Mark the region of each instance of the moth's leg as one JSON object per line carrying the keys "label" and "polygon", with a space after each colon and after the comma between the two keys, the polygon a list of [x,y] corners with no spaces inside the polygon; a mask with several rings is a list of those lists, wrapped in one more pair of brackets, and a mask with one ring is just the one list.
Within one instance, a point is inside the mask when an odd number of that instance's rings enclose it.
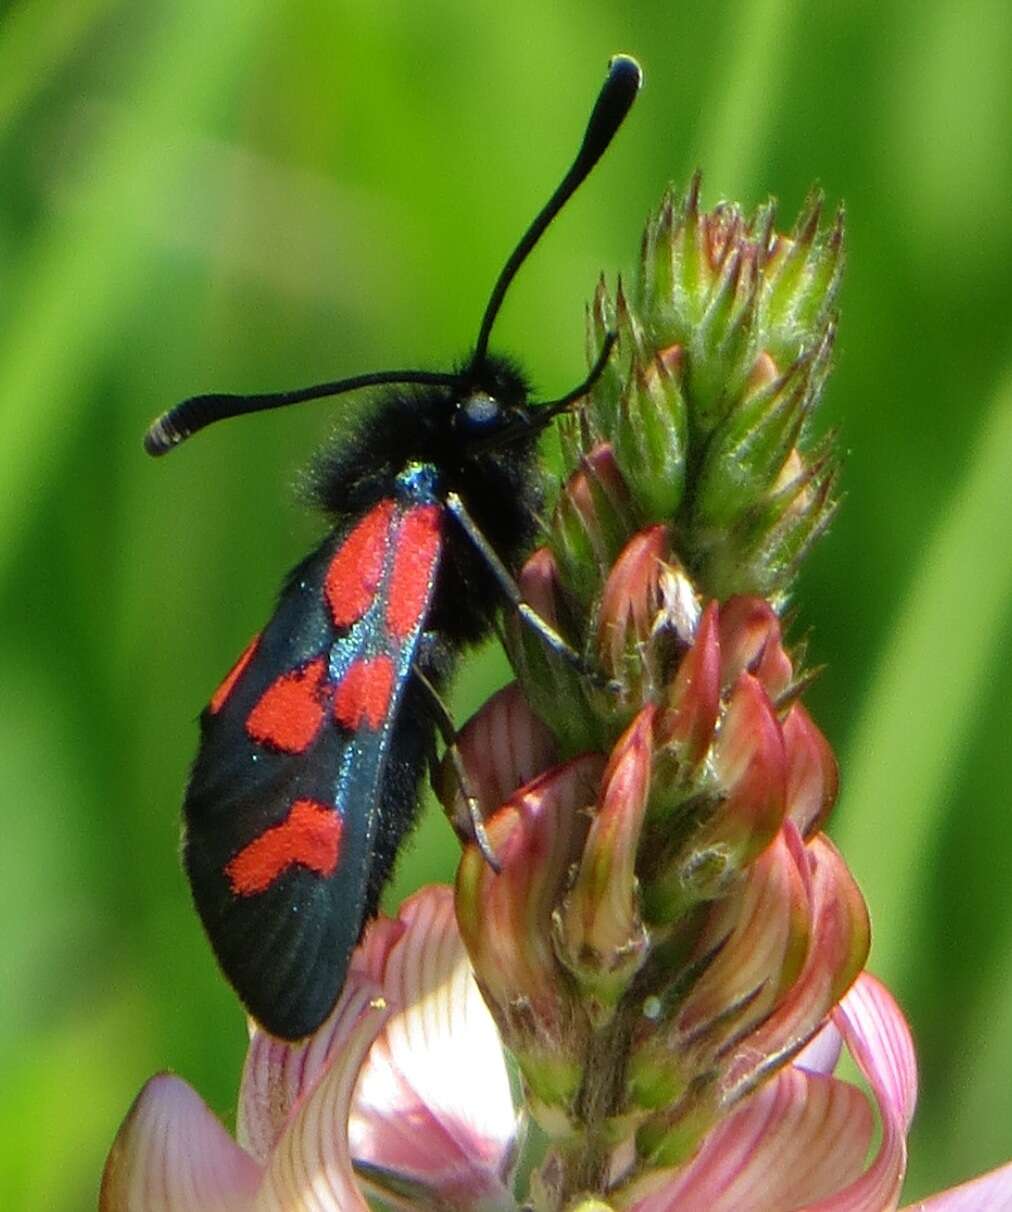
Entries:
{"label": "moth's leg", "polygon": [[613,684],[603,677],[600,671],[590,666],[585,660],[557,631],[551,624],[523,599],[519,586],[471,516],[459,495],[451,491],[446,498],[446,506],[496,580],[501,590],[524,624],[540,637],[544,644],[596,684],[608,689],[613,688]]}
{"label": "moth's leg", "polygon": [[[473,836],[484,858],[497,874],[501,871],[501,866],[486,831],[480,804],[471,787],[457,741],[457,734],[452,718],[437,689],[417,663],[413,665],[413,674],[426,699],[426,707],[444,742],[459,789],[466,803]],[[434,749],[430,755],[430,776],[435,786],[438,765]]]}

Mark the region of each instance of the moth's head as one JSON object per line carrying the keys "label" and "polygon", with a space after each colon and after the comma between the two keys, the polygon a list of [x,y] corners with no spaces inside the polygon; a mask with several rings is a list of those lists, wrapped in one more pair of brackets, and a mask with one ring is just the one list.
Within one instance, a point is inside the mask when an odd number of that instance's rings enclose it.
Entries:
{"label": "moth's head", "polygon": [[540,418],[541,408],[529,402],[530,387],[522,372],[509,359],[493,355],[487,355],[478,362],[472,358],[461,373],[460,387],[454,392],[448,420],[453,441],[465,459],[482,453],[533,439],[551,418]]}

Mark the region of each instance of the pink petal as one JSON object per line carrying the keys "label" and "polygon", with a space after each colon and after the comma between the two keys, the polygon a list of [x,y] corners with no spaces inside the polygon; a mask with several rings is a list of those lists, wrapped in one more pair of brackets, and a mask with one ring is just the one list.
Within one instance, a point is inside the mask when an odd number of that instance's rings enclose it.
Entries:
{"label": "pink petal", "polygon": [[916,1102],[917,1084],[916,1059],[908,1026],[897,1004],[883,984],[868,973],[863,973],[833,1013],[833,1018],[854,1058],[871,1087],[878,1106],[882,1127],[882,1141],[877,1155],[861,1177],[835,1195],[813,1206],[812,1212],[878,1212],[896,1206],[906,1167],[906,1135]]}
{"label": "pink petal", "polygon": [[764,599],[738,595],[727,600],[720,608],[720,637],[723,686],[731,686],[744,670],[755,674],[770,698],[774,700],[789,687],[792,677],[791,663],[782,647],[780,621],[774,610]]}
{"label": "pink petal", "polygon": [[835,1079],[789,1067],[779,1073],[709,1135],[700,1153],[680,1175],[649,1196],[633,1204],[630,1212],[672,1212],[683,1209],[704,1209],[708,1212],[766,1212],[798,1208],[853,1179],[861,1170],[875,1125],[867,1100],[861,1090]]}
{"label": "pink petal", "polygon": [[[533,777],[553,765],[556,759],[557,747],[553,734],[533,712],[518,685],[511,683],[494,694],[460,731],[457,742],[474,793],[487,816],[491,815]],[[463,824],[469,815],[458,787],[454,790],[454,817]]]}
{"label": "pink petal", "polygon": [[239,1142],[254,1158],[266,1165],[299,1099],[316,1084],[335,1048],[343,1048],[361,1013],[363,1001],[381,994],[380,981],[370,972],[367,976],[361,969],[368,967],[367,957],[399,924],[381,918],[370,927],[366,942],[356,953],[352,972],[334,1011],[313,1035],[297,1043],[289,1043],[271,1036],[253,1023],[240,1087],[236,1131]]}
{"label": "pink petal", "polygon": [[649,704],[639,712],[613,749],[602,779],[598,810],[594,816],[574,884],[560,911],[560,929],[564,959],[576,966],[584,955],[595,956],[589,967],[626,969],[621,957],[632,960],[643,949],[635,866],[642,825],[647,806],[653,753],[652,728],[655,709]]}
{"label": "pink petal", "polygon": [[830,1075],[834,1072],[842,1050],[843,1038],[835,1025],[830,1020],[795,1058],[794,1065],[810,1072]]}
{"label": "pink petal", "polygon": [[474,844],[465,847],[457,877],[456,900],[457,923],[486,997],[498,1014],[509,1017],[518,1031],[527,1032],[546,1026],[552,1039],[565,1018],[568,991],[553,944],[553,912],[570,878],[570,871],[582,852],[590,822],[587,806],[595,802],[603,764],[601,756],[588,753],[544,774],[519,791],[487,822],[488,834],[502,867],[496,874]]}
{"label": "pink petal", "polygon": [[985,1212],[1012,1212],[1012,1162],[964,1184],[907,1207],[903,1212]]}
{"label": "pink petal", "polygon": [[447,888],[430,886],[409,899],[400,911],[407,930],[388,955],[384,987],[388,996],[399,1008],[375,1043],[360,1077],[349,1127],[353,1156],[428,1184],[444,1198],[470,1204],[507,1195],[499,1176],[507,1162],[517,1128],[509,1078],[497,1030],[475,983],[454,917],[452,892]]}
{"label": "pink petal", "polygon": [[802,971],[788,993],[770,1017],[741,1045],[724,1081],[732,1099],[736,1088],[746,1093],[783,1054],[790,1055],[814,1034],[835,1004],[858,975],[868,953],[869,925],[865,903],[843,860],[827,838],[817,834],[804,848],[791,821],[786,821],[783,835],[792,843],[801,863],[810,870],[813,923],[812,943]]}
{"label": "pink petal", "polygon": [[[784,994],[784,981],[796,980],[800,960],[808,950],[809,932],[807,890],[783,833],[752,864],[740,885],[712,912],[696,949],[700,955],[720,946],[719,953],[685,999],[676,1023],[684,1035],[693,1035],[715,1023],[723,1036],[741,1033],[767,1018]],[[738,1014],[728,1014],[728,1008],[740,1006]]]}
{"label": "pink petal", "polygon": [[903,1013],[890,992],[879,979],[866,971],[860,976],[833,1014],[851,1052],[878,1096],[885,1104],[883,1110],[896,1120],[904,1132],[908,1129],[915,1109],[917,1096],[917,1067],[913,1041]]}
{"label": "pink petal", "polygon": [[99,1206],[101,1212],[239,1212],[250,1209],[261,1175],[260,1167],[237,1145],[197,1093],[184,1080],[170,1074],[158,1074],[147,1082],[126,1118],[112,1146],[103,1175]]}
{"label": "pink petal", "polygon": [[369,986],[364,982],[354,985],[341,996],[342,1030],[329,1060],[315,1085],[299,1103],[275,1147],[255,1207],[257,1212],[368,1212],[368,1207],[354,1178],[348,1141],[348,1123],[354,1089],[364,1058],[391,1011],[381,999],[372,998]]}

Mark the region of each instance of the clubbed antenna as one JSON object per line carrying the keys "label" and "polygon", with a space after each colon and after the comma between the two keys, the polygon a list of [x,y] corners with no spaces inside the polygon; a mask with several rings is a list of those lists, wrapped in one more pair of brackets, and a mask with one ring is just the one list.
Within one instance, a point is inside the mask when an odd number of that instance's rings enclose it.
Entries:
{"label": "clubbed antenna", "polygon": [[483,317],[472,363],[477,366],[486,356],[491,329],[509,287],[519,268],[557,214],[588,175],[606,150],[633,104],[642,82],[642,73],[638,63],[631,57],[619,54],[613,57],[609,65],[608,74],[593,108],[583,140],[574,162],[546,204],[536,216],[504,266],[494,287]]}
{"label": "clubbed antenna", "polygon": [[359,388],[400,383],[451,386],[459,382],[457,375],[419,371],[388,371],[370,373],[285,392],[253,395],[209,394],[190,397],[159,416],[149,427],[144,436],[144,449],[153,456],[163,455],[196,432],[217,421],[258,411],[274,409],[321,398],[339,395]]}

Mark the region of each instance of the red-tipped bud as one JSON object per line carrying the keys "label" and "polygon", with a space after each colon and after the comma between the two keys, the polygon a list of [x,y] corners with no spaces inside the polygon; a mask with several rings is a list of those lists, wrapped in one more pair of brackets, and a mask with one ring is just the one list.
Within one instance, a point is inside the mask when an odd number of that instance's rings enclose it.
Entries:
{"label": "red-tipped bud", "polygon": [[783,820],[786,804],[786,758],[779,723],[768,697],[757,679],[748,673],[742,673],[736,682],[714,750],[714,767],[718,781],[726,796],[705,833],[707,845],[725,845],[731,865],[742,867],[760,853],[776,834]]}
{"label": "red-tipped bud", "polygon": [[642,961],[648,943],[641,920],[635,868],[650,785],[654,708],[647,706],[639,714],[613,749],[602,782],[599,806],[584,849],[576,879],[559,912],[556,924],[558,953],[580,987],[593,1022],[599,1025],[607,1021]]}
{"label": "red-tipped bud", "polygon": [[573,1011],[566,1004],[566,987],[551,941],[551,915],[564,890],[570,865],[578,858],[589,824],[585,808],[593,804],[601,768],[600,756],[588,755],[556,768],[520,790],[486,823],[487,833],[502,869],[497,875],[476,845],[466,846],[457,875],[457,918],[475,973],[506,1040],[518,1056],[545,1046],[558,1048]]}
{"label": "red-tipped bud", "polygon": [[708,751],[714,735],[720,700],[720,646],[718,636],[718,604],[711,601],[703,612],[693,643],[684,656],[667,697],[667,708],[658,717],[657,740],[659,745],[672,747],[679,777],[683,778],[700,764]]}
{"label": "red-tipped bud", "polygon": [[767,1074],[795,1054],[815,1032],[858,975],[867,959],[870,942],[870,927],[866,905],[857,886],[838,852],[822,834],[803,846],[790,821],[784,831],[808,888],[811,940],[802,970],[774,1012],[742,1044],[728,1068],[723,1084],[727,1106],[751,1091]]}
{"label": "red-tipped bud", "polygon": [[740,596],[732,598],[723,605],[720,612],[720,636],[723,686],[732,686],[742,671],[754,674],[772,701],[776,702],[792,683],[793,673],[791,662],[782,646],[780,622],[776,613],[765,600],[753,597]]}
{"label": "red-tipped bud", "polygon": [[615,564],[603,589],[597,626],[596,647],[602,670],[609,679],[618,681],[629,701],[642,702],[653,694],[656,678],[662,671],[652,668],[649,652],[661,603],[660,577],[668,544],[665,526],[656,525],[639,532],[626,545]]}
{"label": "red-tipped bud", "polygon": [[705,1040],[712,1052],[725,1040],[754,1028],[768,1016],[798,975],[807,952],[810,934],[808,891],[786,840],[781,834],[751,866],[744,881],[729,897],[715,906],[697,943],[696,956],[716,955],[683,1004],[675,1021],[679,1032],[685,1040]]}
{"label": "red-tipped bud", "polygon": [[[720,677],[724,661],[719,639],[721,613],[712,602],[700,622],[696,641],[683,660],[670,695],[672,707],[659,715],[657,731],[659,750],[651,796],[654,826],[678,842],[650,855],[645,867],[644,900],[650,922],[673,923],[697,903],[725,895],[739,874],[774,838],[784,818],[786,799],[786,755],[778,716],[757,676],[741,671],[732,687],[720,695]],[[679,832],[672,823],[680,819],[685,822]],[[678,741],[684,748],[679,762]]]}
{"label": "red-tipped bud", "polygon": [[790,709],[782,727],[787,760],[787,812],[803,837],[808,837],[821,827],[833,806],[838,790],[839,775],[836,760],[828,741],[812,720],[806,709],[799,703],[795,703]]}
{"label": "red-tipped bud", "polygon": [[524,600],[534,608],[539,615],[554,627],[559,628],[558,596],[560,591],[558,569],[554,556],[545,546],[534,551],[524,565],[518,577],[518,583]]}
{"label": "red-tipped bud", "polygon": [[600,443],[585,456],[579,469],[567,481],[559,498],[552,529],[552,546],[563,583],[581,604],[589,603],[599,590],[612,564],[634,527],[628,489],[609,443]]}

